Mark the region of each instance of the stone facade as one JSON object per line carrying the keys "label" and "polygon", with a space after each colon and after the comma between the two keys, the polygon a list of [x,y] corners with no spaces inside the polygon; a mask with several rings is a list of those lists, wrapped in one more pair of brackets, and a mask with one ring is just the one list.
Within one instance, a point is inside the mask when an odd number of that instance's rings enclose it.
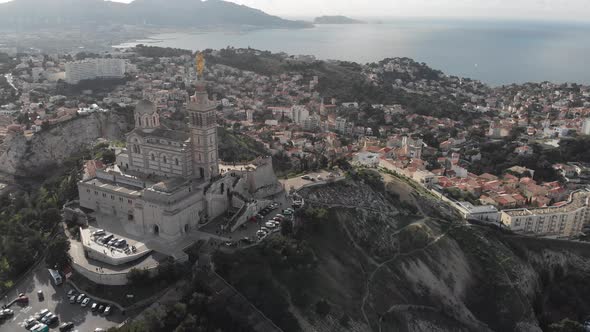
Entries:
{"label": "stone facade", "polygon": [[275,175],[269,158],[258,159],[254,169],[220,175],[218,162],[216,104],[208,98],[204,84],[198,83],[196,94],[188,102],[189,132],[175,131],[162,127],[156,108],[150,101],[142,101],[137,105],[134,118],[136,127],[126,137],[126,148],[117,157],[116,164],[95,172],[96,176],[79,183],[80,206],[116,217],[126,229],[140,235],[153,235],[172,240],[178,239],[190,231],[228,211],[232,206],[232,196],[245,197],[243,205],[261,196],[273,195],[282,190]]}

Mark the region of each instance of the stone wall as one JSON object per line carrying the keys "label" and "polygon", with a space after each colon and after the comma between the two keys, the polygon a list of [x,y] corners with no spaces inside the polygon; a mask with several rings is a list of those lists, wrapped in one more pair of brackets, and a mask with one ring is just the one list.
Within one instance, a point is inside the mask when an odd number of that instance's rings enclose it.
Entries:
{"label": "stone wall", "polygon": [[62,163],[73,154],[80,151],[85,147],[92,145],[100,138],[111,139],[121,139],[128,129],[128,125],[124,117],[112,112],[107,113],[95,113],[76,117],[70,120],[57,124],[46,130],[36,133],[31,138],[19,134],[5,139],[0,148],[0,172],[16,175],[33,175],[45,173],[49,167],[53,167]]}

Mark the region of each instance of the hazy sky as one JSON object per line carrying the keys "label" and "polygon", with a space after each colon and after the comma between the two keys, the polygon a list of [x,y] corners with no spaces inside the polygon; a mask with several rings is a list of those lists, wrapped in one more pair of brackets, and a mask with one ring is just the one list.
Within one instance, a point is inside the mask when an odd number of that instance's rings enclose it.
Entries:
{"label": "hazy sky", "polygon": [[[319,15],[345,15],[355,17],[371,17],[419,16],[438,17],[475,17],[571,20],[586,21],[590,23],[590,0],[229,0],[234,2],[263,10],[271,14],[289,17],[313,17]],[[131,0],[112,0],[122,2],[131,2]],[[9,0],[0,0],[1,3]]]}

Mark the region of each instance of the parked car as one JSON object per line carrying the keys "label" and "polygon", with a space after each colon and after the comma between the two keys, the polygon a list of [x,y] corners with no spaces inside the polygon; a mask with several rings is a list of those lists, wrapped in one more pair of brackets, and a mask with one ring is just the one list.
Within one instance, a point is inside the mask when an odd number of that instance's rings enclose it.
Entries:
{"label": "parked car", "polygon": [[33,317],[29,317],[31,318],[26,319],[24,323],[24,326],[27,330],[38,324],[37,319],[36,321]]}
{"label": "parked car", "polygon": [[52,325],[57,323],[59,320],[58,316],[52,313],[50,313],[50,314],[45,317],[44,316],[45,321],[44,323],[48,325]]}
{"label": "parked car", "polygon": [[127,241],[124,239],[119,239],[119,240],[115,242],[115,246],[119,248],[124,247],[127,245]]}
{"label": "parked car", "polygon": [[48,324],[48,325],[50,324],[50,320],[52,320],[52,317],[55,316],[53,313],[50,312],[47,314],[42,318],[41,319],[41,323]]}
{"label": "parked car", "polygon": [[97,230],[92,232],[91,235],[91,236],[96,237],[102,236],[107,234],[106,233],[103,229],[99,229]]}
{"label": "parked car", "polygon": [[92,303],[91,307],[91,311],[97,311],[98,307],[98,303],[94,302],[95,303]]}
{"label": "parked car", "polygon": [[76,299],[76,303],[83,303],[81,302],[85,299],[86,295],[82,293],[78,295]]}
{"label": "parked car", "polygon": [[82,307],[87,307],[90,301],[90,297],[89,299],[88,297],[84,299],[81,304]]}
{"label": "parked car", "polygon": [[266,232],[264,233],[268,233],[271,231],[269,229],[265,227],[261,227],[260,230]]}
{"label": "parked car", "polygon": [[45,324],[50,325],[54,323],[57,323],[58,319],[56,315],[50,312],[42,318],[41,319],[41,323]]}
{"label": "parked car", "polygon": [[306,180],[311,180],[311,177],[307,175],[303,175],[305,176],[301,176],[301,179]]}
{"label": "parked car", "polygon": [[44,299],[44,294],[42,290],[38,290],[37,293],[38,299],[39,301],[43,301]]}
{"label": "parked car", "polygon": [[106,235],[99,240],[104,244],[107,244],[110,240],[114,238],[114,235],[112,234],[108,234],[110,235]]}
{"label": "parked car", "polygon": [[42,323],[38,323],[38,324],[34,326],[29,330],[32,332],[48,332],[49,330],[48,326],[47,325]]}
{"label": "parked car", "polygon": [[51,313],[48,309],[43,309],[35,315],[34,316],[37,320],[41,320],[43,318],[47,315]]}
{"label": "parked car", "polygon": [[71,304],[75,304],[77,299],[77,296],[75,295],[71,295],[73,296],[70,296],[69,300]]}
{"label": "parked car", "polygon": [[269,228],[270,229],[276,228],[276,224],[274,222],[270,221],[269,221],[265,223],[265,227]]}
{"label": "parked car", "polygon": [[74,328],[74,323],[70,322],[65,322],[59,326],[59,331],[63,332],[68,331]]}
{"label": "parked car", "polygon": [[6,308],[8,309],[4,309],[0,310],[0,319],[4,319],[10,317],[14,315],[14,311],[13,310]]}
{"label": "parked car", "polygon": [[77,294],[77,291],[73,289],[71,289],[67,292],[67,296],[70,297],[73,295]]}
{"label": "parked car", "polygon": [[105,309],[105,305],[104,304],[100,304],[98,309],[99,313],[103,313]]}
{"label": "parked car", "polygon": [[118,240],[117,238],[113,238],[111,239],[107,242],[108,247],[109,246],[113,246]]}
{"label": "parked car", "polygon": [[104,315],[107,316],[111,314],[112,313],[112,309],[111,305],[107,305],[104,311]]}

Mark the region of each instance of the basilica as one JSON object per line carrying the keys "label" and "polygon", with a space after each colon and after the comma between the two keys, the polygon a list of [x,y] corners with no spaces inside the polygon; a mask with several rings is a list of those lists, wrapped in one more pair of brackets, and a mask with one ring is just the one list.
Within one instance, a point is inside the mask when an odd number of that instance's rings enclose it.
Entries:
{"label": "basilica", "polygon": [[96,175],[79,182],[78,187],[81,207],[114,217],[128,232],[140,235],[151,235],[170,240],[178,239],[185,234],[230,211],[234,211],[229,227],[237,227],[257,211],[261,202],[280,194],[283,190],[272,169],[272,162],[269,157],[259,158],[246,167],[220,171],[216,114],[216,103],[209,99],[204,82],[198,81],[195,94],[187,101],[188,131],[171,130],[161,124],[157,109],[153,103],[145,100],[138,103],[134,112],[135,128],[126,135],[126,147],[117,156],[116,163],[96,171]]}

